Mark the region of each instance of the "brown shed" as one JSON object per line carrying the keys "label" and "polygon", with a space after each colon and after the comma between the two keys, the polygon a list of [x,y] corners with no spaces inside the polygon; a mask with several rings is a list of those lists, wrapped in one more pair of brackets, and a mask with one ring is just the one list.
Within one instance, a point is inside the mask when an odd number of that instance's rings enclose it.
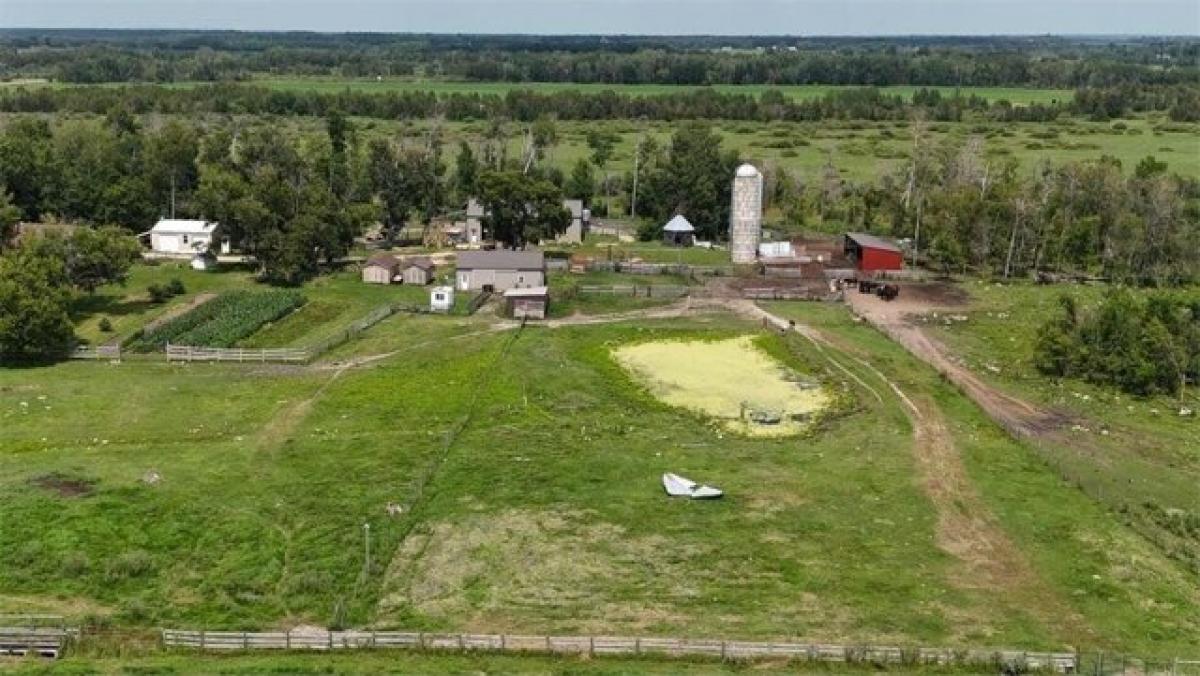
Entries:
{"label": "brown shed", "polygon": [[548,288],[544,286],[526,288],[511,288],[504,292],[507,315],[517,319],[543,319],[547,316],[549,299]]}

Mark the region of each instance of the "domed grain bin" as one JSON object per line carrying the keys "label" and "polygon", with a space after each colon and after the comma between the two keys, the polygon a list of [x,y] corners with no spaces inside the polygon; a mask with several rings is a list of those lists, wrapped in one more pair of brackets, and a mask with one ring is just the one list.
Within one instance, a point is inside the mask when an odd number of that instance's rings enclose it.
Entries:
{"label": "domed grain bin", "polygon": [[752,263],[756,260],[758,244],[761,238],[763,178],[761,173],[752,164],[743,164],[737,170],[733,182],[730,221],[730,246],[732,262],[736,264]]}

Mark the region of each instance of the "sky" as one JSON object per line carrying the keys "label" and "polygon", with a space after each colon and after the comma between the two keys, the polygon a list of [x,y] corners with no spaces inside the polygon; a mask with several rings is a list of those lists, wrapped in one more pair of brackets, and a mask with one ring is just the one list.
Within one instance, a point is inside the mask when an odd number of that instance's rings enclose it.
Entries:
{"label": "sky", "polygon": [[0,27],[83,28],[157,28],[468,33],[808,35],[1057,34],[1200,35],[1200,0],[489,0],[0,0]]}

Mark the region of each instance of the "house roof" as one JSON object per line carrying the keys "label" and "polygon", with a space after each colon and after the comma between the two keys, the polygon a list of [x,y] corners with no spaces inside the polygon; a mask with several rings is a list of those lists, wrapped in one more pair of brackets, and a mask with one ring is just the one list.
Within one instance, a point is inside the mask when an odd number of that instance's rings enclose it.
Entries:
{"label": "house roof", "polygon": [[416,258],[410,258],[403,263],[403,268],[416,267],[428,271],[434,269],[435,266],[431,259],[424,257],[420,257]]}
{"label": "house roof", "polygon": [[466,210],[466,215],[470,217],[483,217],[485,214],[484,206],[476,198],[470,198]]}
{"label": "house roof", "polygon": [[852,240],[861,247],[866,248],[896,252],[901,252],[901,249],[895,244],[875,236],[863,233],[846,233],[846,238]]}
{"label": "house roof", "polygon": [[520,288],[511,288],[504,291],[503,295],[505,298],[522,297],[543,297],[548,296],[548,287],[544,286]]}
{"label": "house roof", "polygon": [[683,216],[677,214],[664,226],[663,230],[667,232],[694,232],[694,228],[690,222]]}
{"label": "house roof", "polygon": [[540,270],[544,270],[544,254],[540,251],[484,250],[480,251],[466,251],[458,253],[457,266],[458,270],[471,269]]}
{"label": "house roof", "polygon": [[182,234],[210,234],[218,224],[214,222],[208,222],[204,220],[174,219],[160,219],[151,230],[152,233]]}
{"label": "house roof", "polygon": [[366,266],[372,266],[388,268],[395,268],[400,262],[398,258],[391,254],[381,253],[383,254],[375,254],[368,259]]}
{"label": "house roof", "polygon": [[736,176],[739,177],[751,178],[759,176],[759,171],[754,165],[747,163],[739,166],[736,171]]}

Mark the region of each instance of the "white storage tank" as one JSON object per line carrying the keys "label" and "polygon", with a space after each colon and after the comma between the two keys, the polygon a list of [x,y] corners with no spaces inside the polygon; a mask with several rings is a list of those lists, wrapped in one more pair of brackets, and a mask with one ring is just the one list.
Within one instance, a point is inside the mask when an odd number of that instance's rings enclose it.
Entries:
{"label": "white storage tank", "polygon": [[730,220],[730,246],[732,262],[736,264],[752,263],[756,261],[762,228],[762,208],[763,176],[752,164],[742,164],[737,170],[733,181]]}

